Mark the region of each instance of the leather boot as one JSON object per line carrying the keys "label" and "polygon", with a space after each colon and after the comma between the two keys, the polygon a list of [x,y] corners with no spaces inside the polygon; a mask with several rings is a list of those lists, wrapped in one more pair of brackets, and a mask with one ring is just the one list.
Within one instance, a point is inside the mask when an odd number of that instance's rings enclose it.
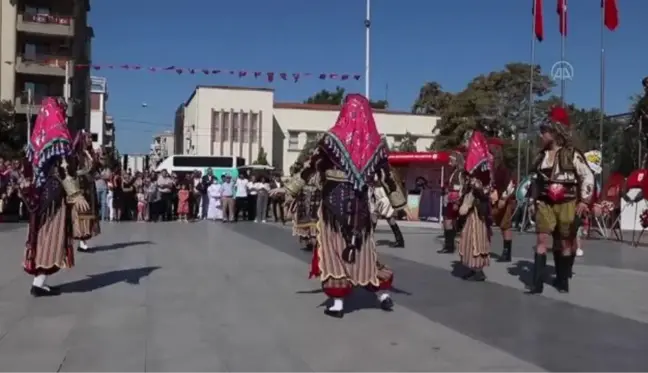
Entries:
{"label": "leather boot", "polygon": [[568,264],[569,262],[569,267],[567,273],[569,279],[570,277],[570,280],[573,276],[573,266],[575,261],[576,255],[576,253],[572,253],[568,258],[569,258]]}
{"label": "leather boot", "polygon": [[404,238],[397,223],[394,222],[393,224],[389,224],[392,231],[395,237],[395,242],[391,243],[389,247],[399,248],[403,248],[405,247]]}
{"label": "leather boot", "polygon": [[505,240],[503,244],[503,249],[502,253],[500,257],[497,261],[500,262],[511,262],[512,260],[512,241],[508,240]]}
{"label": "leather boot", "polygon": [[569,293],[569,282],[570,260],[570,256],[566,256],[558,255],[558,265],[556,273],[556,283],[555,281],[556,289],[561,293]]}
{"label": "leather boot", "polygon": [[456,231],[452,229],[448,230],[447,228],[445,231],[444,229],[444,247],[440,250],[437,251],[437,253],[450,254],[454,253],[455,249],[455,237]]}
{"label": "leather boot", "polygon": [[546,265],[546,261],[547,257],[546,254],[540,254],[536,253],[534,256],[534,263],[532,277],[532,283],[527,293],[530,294],[541,294],[544,289],[544,270]]}

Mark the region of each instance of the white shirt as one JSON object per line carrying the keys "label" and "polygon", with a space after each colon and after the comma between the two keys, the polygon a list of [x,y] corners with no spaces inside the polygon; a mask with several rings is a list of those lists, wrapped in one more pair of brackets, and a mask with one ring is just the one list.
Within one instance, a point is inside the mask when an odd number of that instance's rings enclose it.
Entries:
{"label": "white shirt", "polygon": [[267,183],[257,182],[253,184],[253,188],[258,191],[265,190],[265,191],[269,191],[270,189],[270,185]]}
{"label": "white shirt", "polygon": [[249,180],[245,179],[238,178],[235,185],[236,187],[236,193],[235,197],[247,197],[248,195],[248,181]]}
{"label": "white shirt", "polygon": [[248,184],[248,188],[249,194],[253,196],[256,195],[257,195],[258,191],[257,185],[259,184],[256,182],[249,182]]}

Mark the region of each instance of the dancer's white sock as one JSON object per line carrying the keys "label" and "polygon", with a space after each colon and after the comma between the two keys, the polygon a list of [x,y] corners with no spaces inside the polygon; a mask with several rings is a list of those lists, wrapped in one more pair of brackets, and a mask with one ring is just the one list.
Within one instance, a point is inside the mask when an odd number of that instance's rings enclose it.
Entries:
{"label": "dancer's white sock", "polygon": [[79,248],[81,248],[83,250],[87,250],[88,248],[87,242],[84,240],[80,240],[79,243]]}
{"label": "dancer's white sock", "polygon": [[387,299],[391,297],[390,296],[389,292],[383,291],[378,294],[378,299],[381,303],[382,302]]}
{"label": "dancer's white sock", "polygon": [[34,277],[33,284],[33,286],[41,288],[46,288],[45,283],[47,276],[42,274]]}
{"label": "dancer's white sock", "polygon": [[333,305],[330,307],[329,308],[330,311],[342,311],[343,309],[343,299],[339,298],[333,298]]}

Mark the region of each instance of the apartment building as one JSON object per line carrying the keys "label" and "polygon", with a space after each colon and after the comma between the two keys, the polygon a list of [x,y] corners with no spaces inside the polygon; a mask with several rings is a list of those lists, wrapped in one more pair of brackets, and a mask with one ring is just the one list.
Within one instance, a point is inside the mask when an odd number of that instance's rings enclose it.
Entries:
{"label": "apartment building", "polygon": [[40,101],[47,96],[69,96],[71,104],[68,111],[70,128],[74,130],[89,129],[90,119],[90,78],[88,68],[75,68],[74,65],[86,65],[90,64],[91,42],[93,31],[87,24],[87,15],[90,10],[89,0],[0,0],[0,99],[10,101],[14,103],[18,121],[26,120],[28,115],[35,115],[40,108]]}
{"label": "apartment building", "polygon": [[175,136],[174,131],[166,131],[153,137],[153,141],[150,148],[150,152],[151,160],[156,164],[171,155],[175,154]]}
{"label": "apartment building", "polygon": [[90,106],[91,110],[90,125],[90,133],[92,137],[93,146],[96,150],[101,147],[108,148],[114,147],[114,139],[115,133],[114,120],[112,116],[108,115],[108,103],[109,99],[107,79],[103,77],[91,76],[91,93]]}

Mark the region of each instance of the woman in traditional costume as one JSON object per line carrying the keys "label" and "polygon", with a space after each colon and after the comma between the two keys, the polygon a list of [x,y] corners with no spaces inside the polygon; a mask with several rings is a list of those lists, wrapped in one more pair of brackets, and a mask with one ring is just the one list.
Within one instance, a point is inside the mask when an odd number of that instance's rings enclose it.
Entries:
{"label": "woman in traditional costume", "polygon": [[489,151],[486,139],[480,131],[474,131],[469,141],[465,163],[465,173],[467,177],[465,182],[459,214],[463,220],[459,246],[459,254],[463,265],[470,270],[461,278],[471,281],[485,281],[486,277],[482,269],[490,265],[490,244],[492,233],[491,202],[490,198],[493,164],[493,158]]}
{"label": "woman in traditional costume", "polygon": [[405,209],[406,201],[402,192],[390,172],[388,162],[388,150],[376,127],[369,101],[362,95],[352,94],[347,96],[336,123],[318,142],[314,152],[301,171],[290,179],[284,188],[275,190],[273,194],[287,192],[290,198],[297,196],[315,173],[319,174],[322,199],[319,213],[317,246],[313,253],[311,276],[319,276],[324,291],[332,300],[325,313],[330,316],[340,318],[344,316],[344,299],[351,291],[354,286],[362,286],[378,292],[378,303],[383,310],[390,311],[394,307],[389,292],[393,279],[392,271],[379,262],[373,235],[369,205],[368,181],[372,181],[376,175],[385,190],[394,209]]}
{"label": "woman in traditional costume", "polygon": [[27,156],[33,170],[35,187],[34,192],[29,198],[30,212],[30,219],[23,267],[25,271],[34,277],[31,293],[35,297],[56,295],[60,294],[60,288],[46,286],[47,277],[62,268],[70,268],[74,266],[73,236],[71,218],[73,209],[80,213],[86,213],[90,210],[88,203],[84,197],[72,163],[68,163],[66,159],[71,150],[71,138],[66,122],[64,105],[53,98],[45,98],[42,103],[28,147]]}
{"label": "woman in traditional costume", "polygon": [[100,228],[98,216],[100,210],[97,198],[95,179],[100,167],[98,160],[92,148],[92,139],[88,132],[80,131],[75,140],[73,147],[73,153],[71,159],[76,163],[74,166],[81,190],[90,207],[89,211],[81,212],[76,208],[72,208],[73,238],[79,241],[77,251],[85,251],[89,250],[88,241],[100,234]]}

